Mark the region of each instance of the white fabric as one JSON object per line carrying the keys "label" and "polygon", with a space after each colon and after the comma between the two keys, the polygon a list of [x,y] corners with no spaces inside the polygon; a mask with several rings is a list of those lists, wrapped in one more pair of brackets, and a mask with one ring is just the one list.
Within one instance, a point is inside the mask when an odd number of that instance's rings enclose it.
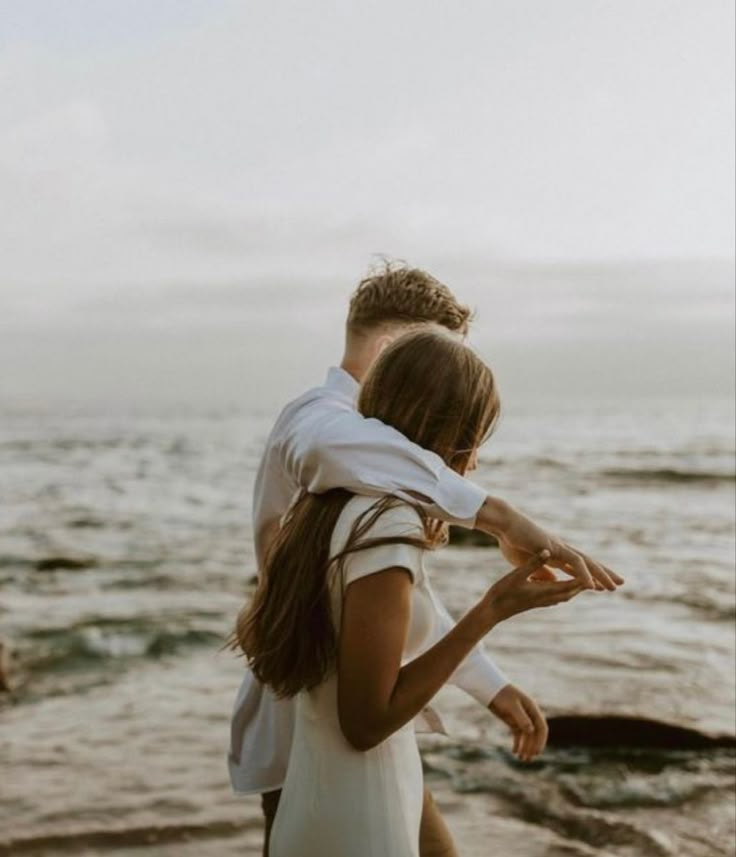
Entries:
{"label": "white fabric", "polygon": [[[346,371],[334,367],[329,370],[325,384],[309,391],[283,408],[269,437],[256,479],[253,510],[254,541],[259,569],[268,540],[298,491],[303,488],[317,494],[340,486],[360,495],[378,496],[389,493],[416,503],[421,497],[429,515],[471,528],[487,493],[446,466],[440,457],[413,444],[399,432],[377,420],[364,418],[354,409],[358,385]],[[294,700],[279,700],[246,670],[234,704],[228,762],[233,790],[243,793],[264,792],[282,787],[293,735]],[[450,680],[486,706],[508,681],[479,645],[472,651]],[[442,603],[435,597],[436,629],[446,634],[455,624]],[[431,714],[423,723],[441,731],[441,726]]]}
{"label": "white fabric", "polygon": [[[423,549],[407,544],[389,544],[370,548],[348,555],[345,560],[343,578],[345,588],[361,578],[388,568],[397,567],[405,568],[411,573],[413,582],[411,609],[412,613],[405,653],[405,659],[414,659],[436,641],[434,633],[438,623],[432,594],[423,566]],[[416,511],[403,503],[384,512],[362,539],[400,536],[418,539],[424,539],[424,531]],[[370,509],[377,500],[370,497],[355,497],[348,502],[336,525],[332,540],[331,556],[341,550],[347,540],[352,525],[358,516]],[[340,586],[331,581],[332,614],[335,626],[339,629],[342,613],[342,593]]]}
{"label": "white fabric", "polygon": [[[337,678],[335,674],[315,689],[297,694],[294,737],[284,787],[272,830],[269,848],[269,857],[418,857],[423,791],[422,766],[411,721],[369,751],[356,751],[343,736],[339,723],[337,703]],[[436,622],[431,590],[423,566],[421,549],[406,545],[385,545],[347,556],[342,578],[333,570],[330,582],[333,622],[340,629],[343,595],[349,583],[392,566],[409,569],[413,582],[410,623],[401,663],[414,659],[435,642],[433,632]],[[396,536],[423,537],[423,529],[416,511],[403,504],[385,512],[365,534],[365,539]],[[331,556],[343,549],[354,522],[376,502],[372,498],[356,497],[349,501],[338,520],[332,537]]]}

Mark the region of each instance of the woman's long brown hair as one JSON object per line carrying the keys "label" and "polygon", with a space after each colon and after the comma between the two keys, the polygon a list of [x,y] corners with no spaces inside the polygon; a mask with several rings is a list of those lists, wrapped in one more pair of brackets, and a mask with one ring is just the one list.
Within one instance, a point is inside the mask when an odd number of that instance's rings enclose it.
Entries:
{"label": "woman's long brown hair", "polygon": [[[332,619],[329,582],[331,573],[342,575],[343,563],[349,554],[382,544],[405,543],[428,548],[445,540],[447,527],[427,518],[420,506],[416,506],[424,525],[424,540],[405,537],[363,538],[380,515],[400,500],[391,496],[382,497],[358,518],[341,553],[330,557],[330,544],[336,523],[352,494],[341,488],[318,495],[303,493],[290,510],[267,553],[254,597],[241,611],[228,645],[244,653],[256,677],[280,696],[288,697],[324,682],[336,665],[337,633]],[[357,408],[364,417],[379,419],[422,447],[439,455],[449,467],[463,474],[472,453],[492,432],[501,408],[492,372],[466,344],[442,331],[431,329],[404,335],[387,347],[372,367],[361,388]]]}

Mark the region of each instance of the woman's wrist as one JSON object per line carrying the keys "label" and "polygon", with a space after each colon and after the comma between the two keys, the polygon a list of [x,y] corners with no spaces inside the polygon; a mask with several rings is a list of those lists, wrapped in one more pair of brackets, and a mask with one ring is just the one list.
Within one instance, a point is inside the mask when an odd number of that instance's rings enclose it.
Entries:
{"label": "woman's wrist", "polygon": [[502,619],[492,598],[486,594],[472,609],[468,615],[473,615],[473,619],[481,636],[488,634]]}

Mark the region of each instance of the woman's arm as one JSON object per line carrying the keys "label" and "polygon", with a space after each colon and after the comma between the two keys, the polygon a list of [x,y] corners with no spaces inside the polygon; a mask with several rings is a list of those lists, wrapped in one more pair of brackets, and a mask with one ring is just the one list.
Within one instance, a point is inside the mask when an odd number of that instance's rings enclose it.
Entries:
{"label": "woman's arm", "polygon": [[412,580],[410,572],[403,568],[390,568],[360,578],[348,586],[344,598],[338,657],[338,708],[341,730],[354,749],[365,751],[380,743],[419,713],[440,689],[472,649],[496,624],[513,615],[535,607],[550,606],[572,598],[583,589],[579,581],[550,582],[528,581],[529,576],[549,558],[545,551],[500,579],[452,629],[424,654],[402,667],[401,660],[410,621]]}
{"label": "woman's arm", "polygon": [[402,668],[401,661],[411,614],[412,580],[407,569],[393,568],[361,578],[348,586],[344,600],[338,660],[338,708],[341,728],[347,740],[358,750],[370,750],[418,714],[437,692],[481,638],[493,627],[492,615],[477,606],[458,622],[451,631],[423,655]]}

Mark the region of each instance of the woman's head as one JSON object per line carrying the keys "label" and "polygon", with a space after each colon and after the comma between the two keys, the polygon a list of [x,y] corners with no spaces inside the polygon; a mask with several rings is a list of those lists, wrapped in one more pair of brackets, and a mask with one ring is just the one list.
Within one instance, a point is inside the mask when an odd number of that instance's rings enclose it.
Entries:
{"label": "woman's head", "polygon": [[405,334],[389,345],[372,366],[362,385],[358,401],[358,410],[366,417],[374,417],[395,428],[415,443],[439,455],[451,467],[461,474],[465,471],[474,452],[492,432],[500,412],[500,401],[491,369],[463,342],[436,327]]}

